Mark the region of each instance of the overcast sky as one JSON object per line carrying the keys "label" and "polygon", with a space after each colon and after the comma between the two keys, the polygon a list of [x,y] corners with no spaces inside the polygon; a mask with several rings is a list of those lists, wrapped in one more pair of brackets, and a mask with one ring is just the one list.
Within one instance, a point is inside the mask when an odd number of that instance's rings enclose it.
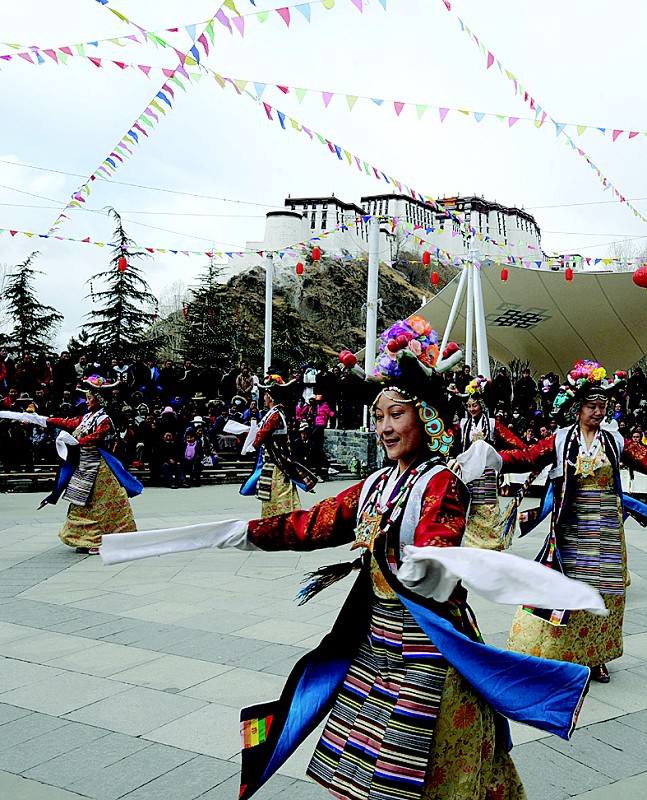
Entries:
{"label": "overcast sky", "polygon": [[[207,77],[183,92],[176,87],[175,105],[109,181],[94,181],[86,210],[70,212],[60,234],[109,242],[112,225],[100,211],[110,204],[122,213],[131,236],[142,246],[196,250],[234,250],[263,235],[265,213],[288,196],[333,194],[348,201],[391,188],[332,157],[327,149],[304,135],[268,122],[260,105]],[[429,110],[419,121],[414,108],[405,108],[397,118],[392,104],[358,100],[351,114],[344,98],[334,97],[326,110],[320,93],[309,93],[302,102],[268,85],[262,99],[424,194],[437,196],[475,193],[532,211],[541,227],[544,250],[607,257],[611,241],[628,239],[642,248],[647,226],[601,188],[596,175],[548,125],[539,130],[523,120],[512,126],[488,117],[479,122],[452,111],[441,125],[437,111]],[[338,0],[331,11],[314,2],[309,23],[293,8],[289,29],[274,11],[265,23],[247,15],[244,39],[216,23],[216,42],[205,64],[223,75],[251,81],[524,117],[532,114],[496,66],[486,71],[484,58],[439,0],[386,0],[386,12],[377,0],[366,2],[362,15],[350,0]],[[0,228],[46,232],[73,192],[103,161],[158,91],[162,76],[108,65],[100,69],[85,59],[71,58],[66,66],[47,61],[38,67],[18,58],[0,62]],[[639,0],[544,0],[540,3],[520,0],[454,0],[451,8],[557,121],[646,132],[644,32],[647,25],[647,6]],[[5,42],[48,48],[137,33],[94,0],[1,0],[0,37]],[[16,265],[34,249],[42,251],[36,265],[46,273],[38,280],[39,297],[66,315],[59,339],[63,346],[91,305],[85,281],[105,264],[107,252],[93,245],[1,235],[0,264]],[[621,192],[647,217],[647,136],[617,139],[590,129],[576,140]],[[110,0],[110,5],[147,30],[179,26],[180,33],[163,35],[182,51],[191,45],[185,26],[213,16],[219,0]],[[207,258],[158,255],[145,266],[154,293],[161,294],[177,279],[189,285]],[[147,65],[175,67],[174,51],[134,44],[122,48],[108,42],[85,49],[93,56]],[[280,5],[263,0],[235,0],[241,15]],[[0,55],[16,51],[0,43]]]}

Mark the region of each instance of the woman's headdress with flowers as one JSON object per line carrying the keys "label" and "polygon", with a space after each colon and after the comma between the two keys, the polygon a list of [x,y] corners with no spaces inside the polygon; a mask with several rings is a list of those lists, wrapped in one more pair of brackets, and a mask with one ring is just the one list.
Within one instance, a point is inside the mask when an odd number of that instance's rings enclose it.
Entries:
{"label": "woman's headdress with flowers", "polygon": [[481,376],[476,376],[466,387],[466,392],[469,397],[480,397],[484,395],[490,382],[485,378]]}
{"label": "woman's headdress with flowers", "polygon": [[462,360],[462,354],[455,343],[449,343],[441,355],[438,343],[438,334],[422,316],[415,315],[395,323],[380,336],[380,350],[376,360],[372,375],[367,376],[358,364],[356,356],[347,350],[340,354],[341,363],[364,380],[367,389],[372,389],[369,404],[374,403],[381,392],[391,389],[416,402],[419,414],[429,439],[429,446],[432,451],[446,456],[449,452],[452,436],[449,430],[454,418],[449,406],[445,382],[440,375]]}
{"label": "woman's headdress with flowers", "polygon": [[560,401],[556,409],[554,405],[554,411],[560,410],[566,414],[568,419],[572,420],[582,404],[588,400],[601,399],[607,402],[625,385],[626,373],[615,372],[611,380],[607,380],[607,371],[597,362],[585,359],[575,363],[573,369],[569,371],[564,389],[558,396]]}

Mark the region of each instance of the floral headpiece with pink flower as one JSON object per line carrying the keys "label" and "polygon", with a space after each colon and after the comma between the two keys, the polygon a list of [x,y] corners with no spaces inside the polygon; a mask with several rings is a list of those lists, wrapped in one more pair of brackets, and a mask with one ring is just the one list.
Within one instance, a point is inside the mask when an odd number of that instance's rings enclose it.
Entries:
{"label": "floral headpiece with pink flower", "polygon": [[487,379],[481,376],[477,376],[471,381],[470,381],[466,387],[466,391],[467,395],[472,396],[478,395],[483,395],[487,389],[489,382]]}
{"label": "floral headpiece with pink flower", "polygon": [[104,377],[97,374],[93,374],[83,380],[82,384],[77,390],[83,393],[91,392],[97,394],[100,390],[116,388],[120,386],[119,381],[109,383]]}
{"label": "floral headpiece with pink flower", "polygon": [[567,376],[567,382],[565,386],[567,399],[563,399],[558,409],[554,407],[554,411],[560,410],[566,413],[567,419],[572,419],[584,401],[594,399],[601,399],[608,401],[621,390],[626,381],[626,373],[616,372],[611,380],[606,380],[607,372],[598,362],[584,359],[577,362]]}
{"label": "floral headpiece with pink flower", "polygon": [[414,356],[424,365],[430,369],[434,367],[439,357],[438,334],[425,319],[418,315],[414,315],[406,319],[395,323],[381,334],[380,351],[375,363],[373,374],[380,379],[394,378],[400,375],[399,359],[405,352]]}

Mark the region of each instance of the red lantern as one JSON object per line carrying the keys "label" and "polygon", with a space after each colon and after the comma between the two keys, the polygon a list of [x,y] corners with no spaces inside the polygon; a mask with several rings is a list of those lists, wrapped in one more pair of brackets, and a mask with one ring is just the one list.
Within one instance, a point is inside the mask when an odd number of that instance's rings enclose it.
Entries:
{"label": "red lantern", "polygon": [[500,278],[501,276],[501,281],[505,282],[508,280],[509,272],[508,274],[508,270],[505,266],[501,270]]}
{"label": "red lantern", "polygon": [[642,288],[647,288],[647,265],[646,263],[634,272],[633,277],[633,282],[638,286]]}
{"label": "red lantern", "polygon": [[121,256],[118,260],[118,264],[117,264],[119,272],[124,272],[127,268],[128,265],[127,260],[124,256]]}
{"label": "red lantern", "polygon": [[434,287],[438,285],[439,281],[439,274],[434,270],[431,275],[431,282]]}
{"label": "red lantern", "polygon": [[573,270],[570,266],[565,269],[565,277],[566,281],[570,284],[572,282],[573,278]]}
{"label": "red lantern", "polygon": [[321,251],[319,247],[318,246],[314,246],[312,250],[312,259],[314,263],[318,263],[320,261],[321,257]]}
{"label": "red lantern", "polygon": [[426,251],[424,251],[422,255],[422,265],[426,267],[430,265],[431,260],[431,256],[430,252]]}
{"label": "red lantern", "polygon": [[304,265],[301,261],[296,264],[296,274],[300,276],[303,275],[304,271]]}

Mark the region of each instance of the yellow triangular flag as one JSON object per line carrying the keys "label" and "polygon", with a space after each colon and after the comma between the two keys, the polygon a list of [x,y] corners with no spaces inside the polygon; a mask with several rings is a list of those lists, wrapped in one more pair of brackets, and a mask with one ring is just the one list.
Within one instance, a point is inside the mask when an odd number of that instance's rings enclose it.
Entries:
{"label": "yellow triangular flag", "polygon": [[241,92],[244,91],[249,81],[240,79],[234,79],[234,83],[236,86]]}
{"label": "yellow triangular flag", "polygon": [[588,126],[581,125],[577,125],[577,132],[578,136],[581,136],[586,130]]}
{"label": "yellow triangular flag", "polygon": [[346,95],[346,98],[348,106],[350,111],[352,111],[357,101],[358,97],[356,96]]}

